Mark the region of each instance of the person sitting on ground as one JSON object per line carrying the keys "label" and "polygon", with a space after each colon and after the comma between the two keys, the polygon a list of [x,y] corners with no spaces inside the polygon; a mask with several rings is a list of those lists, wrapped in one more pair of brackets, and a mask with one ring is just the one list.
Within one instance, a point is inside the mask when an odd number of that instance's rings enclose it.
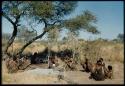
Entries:
{"label": "person sitting on ground", "polygon": [[48,60],[49,64],[49,67],[47,68],[52,68],[52,67],[54,63],[53,58],[51,57],[49,57],[49,62]]}
{"label": "person sitting on ground", "polygon": [[55,65],[56,67],[59,66],[58,59],[57,55],[56,57],[55,55]]}
{"label": "person sitting on ground", "polygon": [[18,65],[16,61],[16,57],[15,56],[10,58],[9,57],[6,61],[6,65],[8,70],[8,73],[14,73],[18,71]]}
{"label": "person sitting on ground", "polygon": [[37,52],[35,52],[33,56],[31,58],[31,64],[36,64],[35,60],[37,56]]}
{"label": "person sitting on ground", "polygon": [[100,60],[98,60],[96,64],[95,68],[93,68],[93,71],[92,69],[91,74],[89,78],[92,79],[92,78],[96,80],[96,81],[100,81],[105,80],[105,73],[104,66],[106,65],[102,65],[102,61]]}
{"label": "person sitting on ground", "polygon": [[111,65],[108,65],[108,70],[106,71],[105,78],[108,79],[106,78],[113,79],[113,70]]}
{"label": "person sitting on ground", "polygon": [[81,63],[82,66],[86,73],[87,72],[91,72],[92,68],[92,63],[86,58],[85,57],[85,61],[82,65]]}

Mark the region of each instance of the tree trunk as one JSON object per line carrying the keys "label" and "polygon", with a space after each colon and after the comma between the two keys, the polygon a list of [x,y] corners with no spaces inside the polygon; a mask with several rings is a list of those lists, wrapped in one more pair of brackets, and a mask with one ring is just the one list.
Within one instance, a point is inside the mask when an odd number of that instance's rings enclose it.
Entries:
{"label": "tree trunk", "polygon": [[25,48],[36,40],[43,37],[47,31],[44,31],[43,33],[39,35],[32,39],[23,46],[17,54],[19,55],[23,54],[22,53],[25,49]]}
{"label": "tree trunk", "polygon": [[12,44],[13,43],[15,38],[17,34],[17,27],[18,26],[14,25],[14,29],[11,37],[7,43],[7,46],[5,47],[4,54],[11,55],[7,52],[8,50],[8,49]]}
{"label": "tree trunk", "polygon": [[17,34],[17,28],[19,25],[18,24],[20,17],[22,14],[22,13],[16,17],[15,21],[14,23],[10,17],[9,19],[9,15],[8,17],[3,11],[2,14],[3,18],[4,17],[13,25],[13,29],[14,29],[11,37],[7,43],[7,46],[5,48],[4,53],[10,55],[8,56],[12,55],[7,52],[8,50],[8,49],[14,41],[15,38]]}

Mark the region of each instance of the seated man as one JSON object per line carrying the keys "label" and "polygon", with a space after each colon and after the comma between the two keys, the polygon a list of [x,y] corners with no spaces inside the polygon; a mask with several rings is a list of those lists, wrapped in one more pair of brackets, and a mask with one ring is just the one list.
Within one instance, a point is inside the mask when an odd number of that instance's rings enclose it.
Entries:
{"label": "seated man", "polygon": [[85,60],[85,61],[82,65],[83,69],[87,72],[91,72],[92,68],[92,63],[90,62],[89,61],[86,57]]}
{"label": "seated man", "polygon": [[99,61],[101,61],[101,65],[104,67],[105,77],[106,78],[112,79],[113,75],[113,73],[112,66],[110,65],[108,65],[108,68],[105,67],[105,63],[103,62],[103,58],[99,58],[98,62]]}
{"label": "seated man", "polygon": [[54,57],[50,57],[49,60],[49,68],[51,68],[55,67],[55,60],[54,62],[55,58]]}
{"label": "seated man", "polygon": [[14,58],[9,58],[6,60],[6,64],[8,71],[8,73],[14,73],[18,71],[18,65],[16,61],[16,57],[12,57]]}
{"label": "seated man", "polygon": [[35,60],[37,56],[37,52],[35,52],[33,56],[31,58],[31,64],[36,64],[36,61]]}
{"label": "seated man", "polygon": [[55,66],[57,67],[59,65],[58,61],[58,57],[56,55],[55,58]]}
{"label": "seated man", "polygon": [[105,80],[105,76],[104,67],[106,65],[102,65],[102,61],[100,60],[98,60],[96,64],[96,65],[91,72],[91,74],[89,78],[92,79],[92,78],[98,81]]}

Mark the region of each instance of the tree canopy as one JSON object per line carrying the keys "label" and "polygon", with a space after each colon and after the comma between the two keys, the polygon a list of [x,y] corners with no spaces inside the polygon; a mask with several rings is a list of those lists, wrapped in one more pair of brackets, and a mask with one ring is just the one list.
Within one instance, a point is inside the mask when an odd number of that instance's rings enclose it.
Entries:
{"label": "tree canopy", "polygon": [[[87,10],[75,17],[68,19],[67,19],[64,17],[70,15],[74,11],[77,6],[77,2],[75,1],[3,1],[2,6],[2,13],[3,15],[8,21],[12,23],[15,28],[14,30],[17,30],[18,26],[21,25],[19,26],[23,25],[21,21],[21,18],[23,22],[24,21],[26,20],[22,19],[23,18],[29,18],[32,22],[37,22],[39,24],[44,24],[44,26],[45,27],[41,28],[41,32],[43,29],[43,32],[41,34],[34,37],[27,42],[20,50],[18,54],[21,54],[27,46],[31,44],[36,40],[43,37],[48,32],[56,27],[59,29],[65,28],[72,32],[76,33],[77,32],[81,30],[85,30],[85,31],[93,33],[91,34],[96,34],[100,33],[97,29],[95,25],[94,24],[96,23],[97,19],[95,15],[89,11]],[[14,37],[10,44],[12,44],[16,35],[17,35],[17,31],[14,31],[15,35],[11,37]]]}

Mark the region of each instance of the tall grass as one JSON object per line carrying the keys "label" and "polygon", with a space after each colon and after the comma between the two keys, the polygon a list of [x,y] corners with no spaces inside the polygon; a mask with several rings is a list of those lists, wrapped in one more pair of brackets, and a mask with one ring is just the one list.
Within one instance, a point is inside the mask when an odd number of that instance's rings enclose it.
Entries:
{"label": "tall grass", "polygon": [[[84,57],[88,58],[93,61],[99,58],[100,57],[104,58],[104,60],[109,61],[113,61],[113,62],[115,61],[124,62],[124,45],[121,43],[117,43],[105,41],[79,41],[75,47],[75,52],[80,54],[76,57],[74,58],[77,58],[78,61],[83,60],[86,58]],[[34,42],[36,43],[33,43],[27,47],[24,51],[25,54],[30,53],[38,52],[42,52],[46,47],[47,46],[46,43],[38,42]],[[68,43],[64,43],[66,44],[58,44],[58,46],[54,44],[52,46],[51,44],[51,49],[55,51],[63,50],[67,48],[69,48],[70,49],[72,45]],[[16,53],[23,45],[23,43],[15,42],[13,44],[13,52]],[[2,42],[2,50],[5,46],[5,43],[7,42]],[[12,53],[12,45],[9,49],[9,52]]]}

